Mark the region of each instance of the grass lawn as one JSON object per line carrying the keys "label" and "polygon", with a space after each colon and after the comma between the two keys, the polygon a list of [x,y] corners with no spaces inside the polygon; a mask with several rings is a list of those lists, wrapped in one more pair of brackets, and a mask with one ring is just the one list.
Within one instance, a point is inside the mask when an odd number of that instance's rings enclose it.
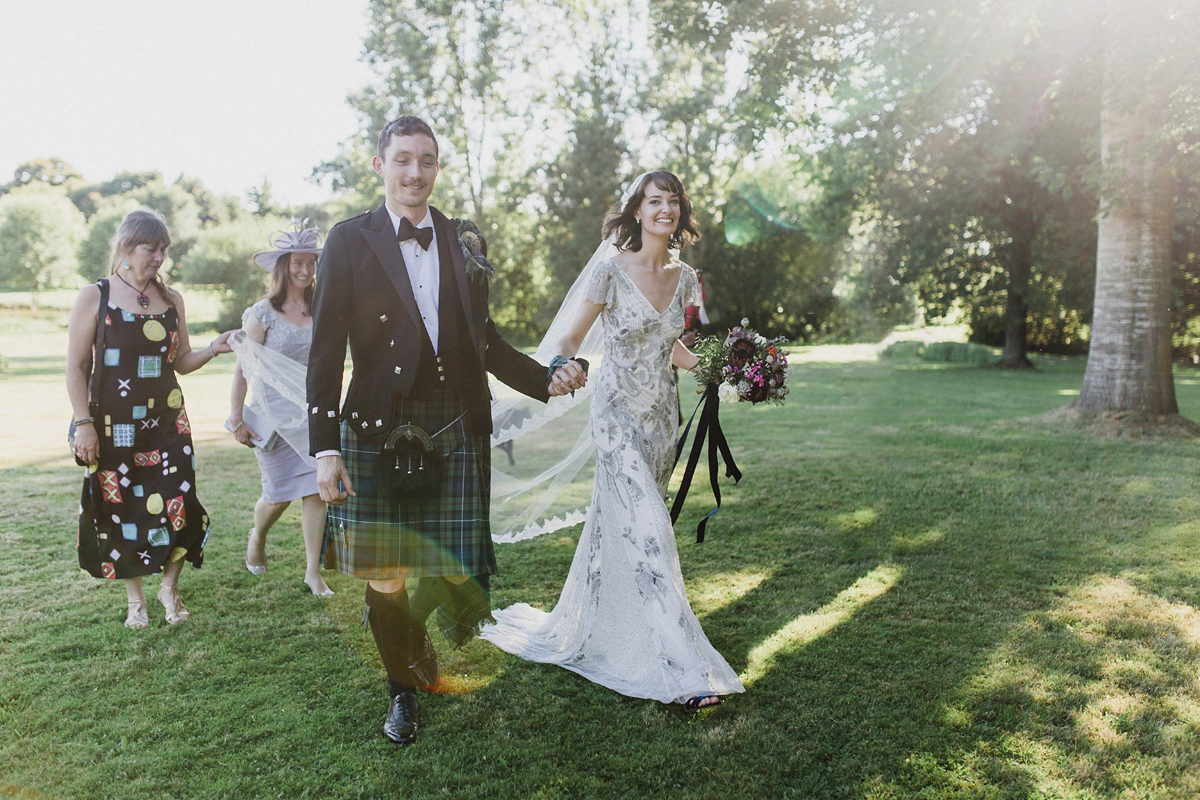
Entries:
{"label": "grass lawn", "polygon": [[[712,499],[696,483],[679,527],[681,557],[693,605],[713,643],[743,676],[748,692],[693,718],[655,702],[624,698],[564,670],[520,661],[480,641],[451,652],[436,635],[449,691],[422,697],[424,728],[416,746],[396,750],[381,739],[385,675],[361,623],[362,587],[351,578],[328,576],[336,597],[321,601],[302,591],[303,555],[296,509],[280,521],[268,545],[271,570],[257,579],[241,565],[259,478],[254,458],[224,433],[231,358],[182,379],[197,442],[200,496],[214,521],[203,570],[186,569],[181,586],[192,621],[168,628],[154,603],[148,631],[125,630],[123,589],[79,572],[73,547],[79,476],[63,445],[69,410],[61,380],[63,334],[0,328],[0,353],[9,359],[0,390],[0,795],[24,798],[422,798],[1175,798],[1200,796],[1200,501],[1195,490],[1197,441],[1091,437],[1030,420],[1069,402],[1083,380],[1081,359],[1039,359],[1036,372],[1013,373],[912,362],[877,362],[865,348],[817,348],[798,352],[786,407],[723,406],[722,420],[745,480],[730,488],[702,546],[690,534]],[[494,602],[552,605],[567,572],[578,529],[500,548]],[[1177,372],[1181,411],[1200,420],[1200,375]]]}

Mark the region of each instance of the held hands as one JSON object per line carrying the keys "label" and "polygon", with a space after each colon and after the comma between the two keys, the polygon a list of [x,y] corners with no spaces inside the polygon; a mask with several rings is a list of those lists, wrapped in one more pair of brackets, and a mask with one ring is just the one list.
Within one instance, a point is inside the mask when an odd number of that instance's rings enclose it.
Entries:
{"label": "held hands", "polygon": [[548,391],[551,396],[561,396],[582,388],[586,385],[587,375],[583,368],[577,361],[570,360],[554,371],[548,384]]}
{"label": "held hands", "polygon": [[225,331],[212,340],[209,346],[214,357],[219,354],[233,352],[232,347],[229,343],[229,339],[238,331],[236,330]]}
{"label": "held hands", "polygon": [[[345,504],[349,496],[355,496],[353,485],[343,460],[340,455],[328,455],[318,458],[317,475],[317,483],[321,499],[328,504],[335,505]],[[344,491],[338,488],[339,480],[344,487]]]}

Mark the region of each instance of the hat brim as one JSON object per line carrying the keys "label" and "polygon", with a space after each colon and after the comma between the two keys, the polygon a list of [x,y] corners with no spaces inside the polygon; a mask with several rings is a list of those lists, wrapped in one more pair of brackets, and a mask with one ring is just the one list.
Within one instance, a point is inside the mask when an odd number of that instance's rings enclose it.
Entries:
{"label": "hat brim", "polygon": [[281,255],[295,253],[309,253],[320,256],[322,248],[314,249],[282,250],[278,249],[258,252],[254,254],[253,259],[256,264],[266,271],[273,271],[278,260]]}

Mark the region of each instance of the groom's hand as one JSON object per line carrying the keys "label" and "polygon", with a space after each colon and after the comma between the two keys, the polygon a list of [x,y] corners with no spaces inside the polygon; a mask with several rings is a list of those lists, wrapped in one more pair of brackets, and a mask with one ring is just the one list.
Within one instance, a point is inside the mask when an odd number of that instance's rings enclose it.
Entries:
{"label": "groom's hand", "polygon": [[[335,505],[341,505],[345,503],[349,496],[355,496],[353,486],[343,460],[340,455],[327,455],[318,458],[317,475],[317,483],[321,499],[328,504]],[[344,488],[343,492],[338,486],[339,480]]]}
{"label": "groom's hand", "polygon": [[572,360],[555,370],[548,385],[549,395],[554,396],[561,396],[582,388],[586,385],[587,376],[583,368],[578,362]]}

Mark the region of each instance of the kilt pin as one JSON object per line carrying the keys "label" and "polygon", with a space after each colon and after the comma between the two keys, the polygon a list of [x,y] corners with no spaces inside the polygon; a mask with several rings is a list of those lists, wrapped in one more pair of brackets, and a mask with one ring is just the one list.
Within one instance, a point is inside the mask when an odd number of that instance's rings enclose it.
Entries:
{"label": "kilt pin", "polygon": [[[407,576],[420,578],[411,601],[405,590],[389,595],[367,587],[364,620],[370,627],[392,684],[408,687],[429,686],[437,681],[436,658],[423,621],[436,607],[442,631],[458,645],[471,636],[481,621],[490,618],[488,577],[497,571],[489,524],[491,401],[487,372],[531,398],[547,401],[547,368],[512,347],[498,334],[488,312],[488,275],[482,270],[470,268],[458,238],[458,223],[430,206],[438,257],[438,344],[436,351],[424,326],[390,214],[382,206],[332,227],[319,260],[313,304],[313,339],[307,378],[311,452],[340,451],[356,493],[343,506],[329,505],[323,552],[326,567],[366,580],[387,580]],[[431,434],[442,466],[437,490],[401,499],[384,493],[375,478],[376,463],[389,432],[406,423]],[[344,403],[341,399],[347,344],[354,364]]]}

